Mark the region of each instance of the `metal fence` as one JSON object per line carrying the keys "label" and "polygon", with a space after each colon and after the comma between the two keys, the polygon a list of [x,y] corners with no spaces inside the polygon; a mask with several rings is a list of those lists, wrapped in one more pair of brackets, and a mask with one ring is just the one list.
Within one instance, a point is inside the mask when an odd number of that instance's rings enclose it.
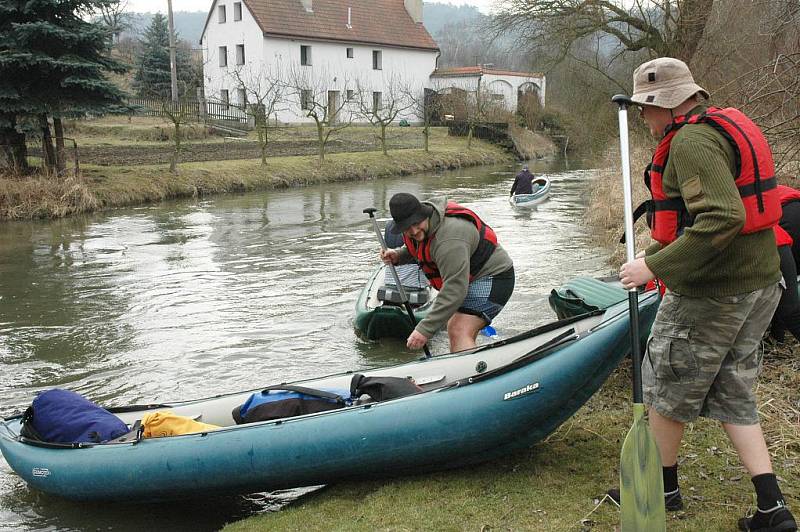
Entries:
{"label": "metal fence", "polygon": [[126,103],[132,110],[133,114],[144,116],[165,116],[169,114],[186,116],[195,121],[217,120],[245,124],[249,122],[249,118],[243,106],[218,100],[183,100],[176,103],[169,100],[150,98],[129,98]]}

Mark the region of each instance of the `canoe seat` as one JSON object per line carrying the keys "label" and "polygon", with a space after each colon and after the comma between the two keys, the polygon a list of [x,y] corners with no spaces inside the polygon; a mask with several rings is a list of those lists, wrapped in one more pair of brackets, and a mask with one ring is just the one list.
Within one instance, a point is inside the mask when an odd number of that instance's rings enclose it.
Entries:
{"label": "canoe seat", "polygon": [[[379,301],[400,305],[403,303],[399,290],[393,286],[387,286],[389,285],[378,288],[377,297]],[[419,306],[427,303],[429,296],[428,290],[421,290],[417,288],[412,288],[403,286],[404,290],[411,304]]]}

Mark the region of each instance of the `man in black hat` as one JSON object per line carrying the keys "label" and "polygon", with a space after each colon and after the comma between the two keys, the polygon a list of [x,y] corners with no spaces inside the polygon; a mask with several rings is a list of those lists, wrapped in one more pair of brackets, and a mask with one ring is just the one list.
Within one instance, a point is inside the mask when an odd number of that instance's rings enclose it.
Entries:
{"label": "man in black hat", "polygon": [[404,264],[416,260],[433,286],[439,293],[431,310],[408,337],[407,346],[412,349],[420,349],[446,322],[452,353],[476,346],[477,333],[492,321],[509,299],[513,291],[515,279],[512,260],[498,242],[494,231],[472,211],[440,196],[421,203],[413,194],[397,193],[389,200],[390,212],[395,223],[394,232],[403,235],[404,245],[400,248],[386,250],[380,254],[385,263]]}

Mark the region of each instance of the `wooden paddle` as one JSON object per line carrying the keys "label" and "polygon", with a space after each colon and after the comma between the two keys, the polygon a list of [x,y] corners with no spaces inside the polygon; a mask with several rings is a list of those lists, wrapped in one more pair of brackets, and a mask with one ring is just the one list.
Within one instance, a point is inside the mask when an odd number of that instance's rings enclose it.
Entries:
{"label": "wooden paddle", "polygon": [[[404,306],[413,326],[417,323],[414,313],[401,282],[394,265],[390,263],[388,265],[394,278]],[[369,215],[382,250],[386,251],[387,247],[382,234],[378,226],[377,221],[374,216],[376,209],[374,208],[367,208],[362,211]],[[426,358],[431,358],[431,353],[426,343],[423,348]]]}
{"label": "wooden paddle", "polygon": [[[635,286],[628,291],[631,350],[633,369],[633,423],[622,446],[620,465],[620,488],[621,532],[656,531],[665,531],[665,504],[661,461],[656,443],[645,420],[645,408],[642,398],[641,355],[638,321],[638,291]],[[626,95],[615,95],[611,100],[619,106],[619,121],[624,197],[624,209],[627,261],[631,263],[635,258],[632,207],[632,191],[629,160],[627,109],[632,102]]]}

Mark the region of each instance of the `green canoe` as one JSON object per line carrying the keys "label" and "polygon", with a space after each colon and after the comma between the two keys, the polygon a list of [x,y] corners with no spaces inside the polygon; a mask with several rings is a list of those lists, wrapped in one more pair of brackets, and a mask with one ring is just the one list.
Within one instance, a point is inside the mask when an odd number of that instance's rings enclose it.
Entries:
{"label": "green canoe", "polygon": [[[386,267],[382,264],[371,275],[356,301],[356,312],[354,324],[356,331],[361,337],[371,340],[375,340],[388,337],[393,338],[406,339],[414,327],[401,304],[396,290],[389,286],[388,296],[385,283]],[[414,313],[417,321],[424,319],[432,306],[438,292],[424,282],[415,284],[426,286],[420,289],[404,286],[414,309]],[[401,278],[405,278],[401,272]]]}

